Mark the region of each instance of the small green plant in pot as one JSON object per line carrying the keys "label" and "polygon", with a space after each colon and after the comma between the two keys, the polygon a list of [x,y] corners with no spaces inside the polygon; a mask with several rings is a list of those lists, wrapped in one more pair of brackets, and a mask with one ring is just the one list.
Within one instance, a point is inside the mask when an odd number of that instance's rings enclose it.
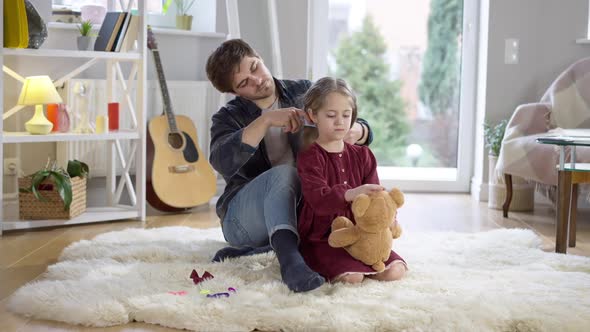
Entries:
{"label": "small green plant in pot", "polygon": [[78,50],[92,50],[94,46],[93,42],[97,34],[92,33],[93,24],[90,20],[86,20],[81,22],[77,26],[80,34],[77,38],[77,44]]}
{"label": "small green plant in pot", "polygon": [[[503,175],[496,173],[496,167],[501,149],[508,121],[504,119],[495,125],[484,123],[484,131],[485,145],[489,152],[488,159],[489,159],[488,188],[488,207],[495,209],[501,209],[506,197],[506,186],[504,182]],[[523,179],[516,176],[512,176],[513,191],[512,202],[510,206],[510,211],[527,211],[532,210],[534,202],[534,186],[528,183]]]}
{"label": "small green plant in pot", "polygon": [[504,137],[505,131],[508,121],[506,120],[501,120],[497,125],[493,126],[488,123],[484,123],[484,135],[486,148],[490,149],[489,150],[489,154],[492,156],[498,157],[500,152],[502,141]]}
{"label": "small green plant in pot", "polygon": [[177,9],[176,24],[176,28],[184,30],[192,30],[192,22],[193,16],[189,15],[189,11],[194,4],[196,0],[174,0]]}

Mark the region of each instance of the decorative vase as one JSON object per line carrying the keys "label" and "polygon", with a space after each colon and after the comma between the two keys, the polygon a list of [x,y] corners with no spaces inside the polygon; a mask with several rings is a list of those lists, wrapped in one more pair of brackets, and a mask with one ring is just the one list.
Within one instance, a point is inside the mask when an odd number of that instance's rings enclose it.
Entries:
{"label": "decorative vase", "polygon": [[94,37],[86,36],[78,36],[77,39],[77,46],[78,50],[86,51],[89,50],[93,50],[94,48]]}
{"label": "decorative vase", "polygon": [[193,16],[191,15],[177,15],[176,18],[176,25],[177,29],[186,30],[191,30],[192,28],[192,22]]}
{"label": "decorative vase", "polygon": [[46,39],[48,35],[47,27],[45,23],[34,6],[27,0],[25,0],[25,4],[29,37],[28,48],[39,49]]}
{"label": "decorative vase", "polygon": [[58,109],[57,119],[58,125],[58,131],[63,133],[68,132],[69,132],[70,128],[70,120],[68,112],[65,104],[59,104]]}
{"label": "decorative vase", "polygon": [[35,105],[35,111],[34,115],[30,120],[25,123],[25,127],[27,131],[31,134],[47,134],[51,132],[53,125],[45,116],[43,110],[43,105]]}
{"label": "decorative vase", "polygon": [[81,16],[81,20],[84,21],[88,20],[92,23],[96,25],[101,25],[106,15],[106,9],[104,6],[95,4],[88,4],[80,7]]}

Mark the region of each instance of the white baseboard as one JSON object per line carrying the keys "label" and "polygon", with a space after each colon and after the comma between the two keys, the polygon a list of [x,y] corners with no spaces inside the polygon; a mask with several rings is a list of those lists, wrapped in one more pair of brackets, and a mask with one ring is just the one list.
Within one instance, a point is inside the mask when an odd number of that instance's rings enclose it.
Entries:
{"label": "white baseboard", "polygon": [[471,182],[471,186],[470,190],[472,198],[477,201],[483,202],[487,202],[489,199],[489,188],[488,183],[482,183],[480,179],[478,179],[472,178]]}

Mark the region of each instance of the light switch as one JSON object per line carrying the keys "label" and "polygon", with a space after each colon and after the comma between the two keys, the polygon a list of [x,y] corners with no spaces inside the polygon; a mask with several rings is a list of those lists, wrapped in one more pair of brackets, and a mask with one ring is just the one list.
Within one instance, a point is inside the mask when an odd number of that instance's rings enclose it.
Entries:
{"label": "light switch", "polygon": [[518,64],[519,60],[519,41],[520,40],[511,38],[512,39],[506,39],[505,42],[505,56],[504,60],[505,64]]}

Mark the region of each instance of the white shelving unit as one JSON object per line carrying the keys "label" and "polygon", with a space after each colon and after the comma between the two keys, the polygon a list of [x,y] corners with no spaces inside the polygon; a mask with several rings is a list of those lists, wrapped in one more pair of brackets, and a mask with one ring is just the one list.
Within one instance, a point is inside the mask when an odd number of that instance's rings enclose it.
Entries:
{"label": "white shelving unit", "polygon": [[[127,53],[47,49],[0,49],[0,61],[3,66],[4,74],[0,80],[0,87],[3,93],[0,97],[3,117],[0,123],[0,159],[4,160],[4,144],[79,141],[105,141],[107,145],[107,163],[106,206],[87,208],[86,212],[79,216],[68,220],[4,220],[3,204],[0,203],[0,236],[3,230],[24,229],[53,226],[78,224],[112,220],[131,219],[145,220],[146,208],[145,204],[146,160],[146,72],[147,55],[146,36],[146,15],[145,0],[128,0],[129,3],[137,2],[140,21],[138,39],[139,50]],[[106,63],[107,99],[113,100],[115,89],[122,89],[126,97],[124,101],[128,105],[129,112],[119,114],[120,118],[127,116],[131,119],[131,129],[99,134],[56,133],[45,135],[32,135],[26,132],[4,132],[4,121],[20,111],[22,107],[17,105],[8,110],[4,109],[4,80],[12,78],[21,82],[25,80],[20,74],[4,65],[6,59],[15,57],[20,61],[42,61],[49,58],[71,58],[89,60],[80,65],[77,61],[70,72],[57,79],[49,72],[38,73],[35,75],[50,75],[56,87],[101,62]],[[124,62],[132,64],[128,77],[124,77],[120,64]],[[126,188],[131,204],[125,205],[120,203],[123,189]],[[120,141],[130,141],[130,153],[124,156]],[[135,160],[135,186],[130,179],[130,167]],[[118,181],[115,171],[117,163],[121,164],[124,170]],[[4,169],[0,166],[0,188],[3,188]],[[136,91],[132,94],[130,85],[134,85]],[[0,195],[0,202],[4,202],[3,191]],[[3,43],[3,34],[0,34],[0,43]],[[2,23],[2,15],[0,15],[0,27]]]}
{"label": "white shelving unit", "polygon": [[3,50],[5,56],[18,56],[41,57],[47,58],[48,57],[73,58],[81,58],[123,61],[139,60],[142,58],[142,54],[137,52],[127,52],[123,53],[119,52],[107,52],[85,51],[72,50],[26,49],[13,49],[7,48]]}

